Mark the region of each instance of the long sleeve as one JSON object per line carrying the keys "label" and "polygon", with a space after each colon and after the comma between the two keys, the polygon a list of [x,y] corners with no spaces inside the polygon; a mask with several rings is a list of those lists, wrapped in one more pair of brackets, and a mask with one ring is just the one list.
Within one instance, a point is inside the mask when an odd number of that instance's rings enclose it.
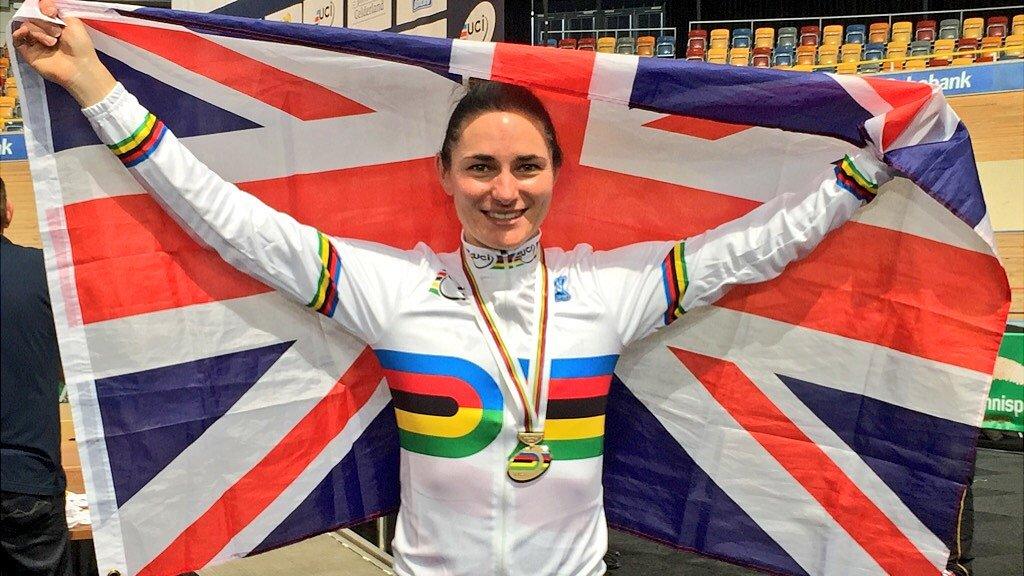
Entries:
{"label": "long sleeve", "polygon": [[189,232],[232,265],[320,313],[338,320],[348,331],[369,342],[379,336],[400,300],[400,280],[419,267],[416,255],[377,244],[331,238],[312,227],[300,223],[219,177],[198,159],[162,123],[119,84],[103,101],[82,110],[99,136],[147,191]]}
{"label": "long sleeve", "polygon": [[818,188],[809,193],[796,191],[782,194],[742,217],[680,242],[650,242],[594,254],[595,270],[599,273],[601,288],[625,344],[638,339],[672,322],[686,311],[716,302],[733,286],[768,281],[780,275],[789,264],[807,255],[832,231],[850,219],[859,207],[873,198],[878,187],[892,178],[890,169],[866,150],[853,157],[848,156],[837,163],[831,176],[824,179]]}

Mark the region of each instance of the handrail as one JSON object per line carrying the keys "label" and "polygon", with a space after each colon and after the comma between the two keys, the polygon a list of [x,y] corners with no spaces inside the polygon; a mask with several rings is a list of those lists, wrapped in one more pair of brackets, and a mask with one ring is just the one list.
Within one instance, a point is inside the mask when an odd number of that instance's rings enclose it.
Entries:
{"label": "handrail", "polygon": [[999,48],[991,48],[968,51],[955,51],[950,53],[919,55],[912,56],[908,55],[900,58],[893,58],[862,60],[842,62],[838,61],[834,64],[817,64],[811,65],[812,69],[823,68],[836,68],[840,64],[845,63],[849,64],[878,63],[892,62],[914,60],[924,60],[939,57],[944,58],[948,56],[951,60],[959,56],[973,54],[990,54],[1007,51],[1008,47],[1001,47]]}

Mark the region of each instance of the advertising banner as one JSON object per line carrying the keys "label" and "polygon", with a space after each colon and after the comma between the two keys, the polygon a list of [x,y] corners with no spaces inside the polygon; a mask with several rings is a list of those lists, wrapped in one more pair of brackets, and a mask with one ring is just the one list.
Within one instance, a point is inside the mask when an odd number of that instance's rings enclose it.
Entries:
{"label": "advertising banner", "polygon": [[24,134],[20,132],[5,132],[0,134],[0,161],[27,160],[27,154]]}
{"label": "advertising banner", "polygon": [[881,77],[924,83],[939,86],[947,96],[995,92],[1024,90],[1024,60],[1008,61],[962,67],[936,68],[912,72],[902,71],[877,75]]}
{"label": "advertising banner", "polygon": [[269,20],[402,33],[486,41],[500,41],[504,39],[504,0],[227,0],[172,0],[172,8],[177,9],[258,18]]}
{"label": "advertising banner", "polygon": [[1009,324],[997,358],[983,426],[985,428],[1020,432],[1024,432],[1024,325]]}

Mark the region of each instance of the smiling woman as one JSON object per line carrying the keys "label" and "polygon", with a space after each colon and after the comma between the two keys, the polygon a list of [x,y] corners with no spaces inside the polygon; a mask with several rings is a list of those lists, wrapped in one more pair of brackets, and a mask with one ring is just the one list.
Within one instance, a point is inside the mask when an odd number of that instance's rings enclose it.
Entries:
{"label": "smiling woman", "polygon": [[[569,250],[542,247],[540,238],[562,157],[551,119],[539,100],[525,88],[490,82],[473,83],[452,114],[437,160],[438,175],[463,227],[463,243],[456,252],[438,253],[422,243],[412,250],[328,235],[270,207],[212,172],[103,67],[81,22],[68,17],[66,28],[26,23],[13,34],[22,60],[77,98],[94,130],[136,179],[199,238],[235,266],[335,322],[374,349],[391,385],[401,448],[401,507],[393,547],[398,575],[603,575],[607,536],[601,482],[607,397],[618,354],[632,343],[677,320],[687,310],[712,303],[734,285],[771,280],[854,214],[891,175],[872,149],[823,167],[817,189],[786,192],[736,221],[691,238],[640,243],[602,252],[581,244]],[[43,1],[43,13],[56,16],[53,2]],[[173,546],[150,567],[178,553]]]}

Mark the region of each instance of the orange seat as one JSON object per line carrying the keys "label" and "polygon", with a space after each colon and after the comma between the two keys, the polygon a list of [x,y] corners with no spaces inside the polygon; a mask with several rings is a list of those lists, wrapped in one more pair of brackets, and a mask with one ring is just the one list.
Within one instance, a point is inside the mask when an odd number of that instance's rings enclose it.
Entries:
{"label": "orange seat", "polygon": [[976,62],[994,62],[999,56],[999,49],[1002,48],[1002,37],[988,36],[981,40],[980,50],[982,50],[982,54],[979,54],[975,59]]}
{"label": "orange seat", "polygon": [[640,56],[654,56],[655,37],[651,36],[642,36],[637,38],[636,49],[636,53]]}
{"label": "orange seat", "polygon": [[796,65],[809,65],[813,66],[816,62],[816,56],[817,50],[816,46],[810,45],[797,46],[796,55]]}
{"label": "orange seat", "polygon": [[868,43],[887,43],[889,40],[889,24],[886,22],[877,22],[870,25],[868,35]]}

